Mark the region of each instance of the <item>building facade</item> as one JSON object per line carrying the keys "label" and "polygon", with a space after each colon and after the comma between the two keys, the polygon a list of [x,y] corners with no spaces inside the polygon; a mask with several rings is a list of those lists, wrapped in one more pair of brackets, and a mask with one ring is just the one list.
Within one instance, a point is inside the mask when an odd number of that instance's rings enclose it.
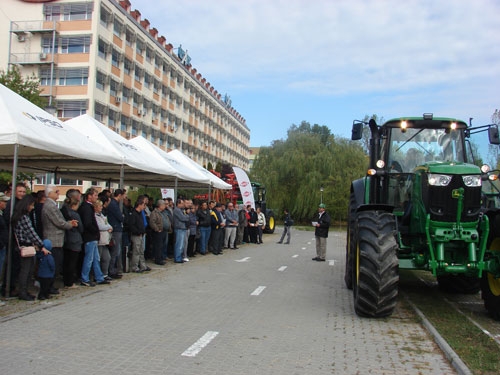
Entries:
{"label": "building facade", "polygon": [[250,153],[250,132],[245,120],[232,106],[227,96],[221,94],[191,65],[189,56],[180,46],[176,48],[132,6],[130,0],[96,0],[92,1],[72,0],[1,0],[0,5],[0,44],[6,47],[0,51],[0,64],[5,70],[14,65],[18,67],[23,75],[39,76],[43,93],[48,99],[49,107],[63,120],[88,113],[127,139],[140,134],[165,151],[178,149],[201,165],[222,163],[248,170]]}

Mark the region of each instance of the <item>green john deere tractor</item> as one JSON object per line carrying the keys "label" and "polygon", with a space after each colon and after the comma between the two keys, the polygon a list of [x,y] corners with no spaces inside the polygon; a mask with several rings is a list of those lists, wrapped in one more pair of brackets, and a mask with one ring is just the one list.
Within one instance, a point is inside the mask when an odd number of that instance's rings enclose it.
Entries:
{"label": "green john deere tractor", "polygon": [[421,269],[430,271],[436,276],[440,289],[461,293],[477,293],[481,288],[486,307],[493,317],[500,319],[500,216],[495,208],[488,208],[483,205],[482,181],[488,178],[488,168],[475,166],[468,157],[466,138],[475,132],[487,130],[491,144],[500,144],[497,126],[492,124],[471,129],[464,121],[448,118],[434,118],[431,113],[424,116],[393,119],[380,126],[373,119],[368,122],[353,121],[352,140],[362,139],[363,125],[368,125],[371,133],[369,168],[365,177],[351,183],[347,237],[345,282],[348,288],[353,290],[355,311],[359,316],[374,317],[388,317],[395,309],[398,293],[399,269]]}

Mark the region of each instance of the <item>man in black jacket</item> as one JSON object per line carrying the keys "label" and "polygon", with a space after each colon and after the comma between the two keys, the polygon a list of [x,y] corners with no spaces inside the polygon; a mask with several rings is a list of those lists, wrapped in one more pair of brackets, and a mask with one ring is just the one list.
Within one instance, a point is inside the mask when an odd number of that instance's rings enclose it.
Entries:
{"label": "man in black jacket", "polygon": [[331,220],[330,216],[325,210],[326,207],[325,204],[321,203],[318,209],[318,214],[314,221],[316,227],[315,232],[316,248],[317,256],[311,259],[314,261],[325,261],[326,253],[326,249],[328,233]]}
{"label": "man in black jacket", "polygon": [[97,201],[98,195],[98,191],[94,188],[89,188],[86,193],[83,201],[78,210],[84,229],[82,236],[84,244],[84,257],[81,274],[81,285],[92,287],[96,285],[89,278],[91,267],[93,270],[95,279],[98,284],[110,284],[110,282],[104,279],[104,277],[100,267],[100,259],[98,249],[98,243],[100,236],[99,228],[95,217],[95,213],[93,204]]}
{"label": "man in black jacket", "polygon": [[142,213],[146,206],[146,201],[145,196],[142,195],[138,197],[131,214],[128,222],[131,239],[131,248],[132,256],[130,262],[130,272],[140,273],[151,270],[146,264],[144,255],[143,240],[146,230]]}

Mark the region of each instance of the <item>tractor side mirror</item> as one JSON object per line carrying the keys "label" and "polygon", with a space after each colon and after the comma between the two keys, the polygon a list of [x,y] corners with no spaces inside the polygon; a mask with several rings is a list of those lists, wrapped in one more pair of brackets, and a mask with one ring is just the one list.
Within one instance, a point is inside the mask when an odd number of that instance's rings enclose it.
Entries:
{"label": "tractor side mirror", "polygon": [[362,122],[355,122],[357,123],[353,123],[352,131],[351,140],[359,140],[362,138],[363,124]]}
{"label": "tractor side mirror", "polygon": [[497,125],[493,125],[488,128],[488,135],[490,144],[496,145],[500,145],[500,138],[499,134],[498,127]]}

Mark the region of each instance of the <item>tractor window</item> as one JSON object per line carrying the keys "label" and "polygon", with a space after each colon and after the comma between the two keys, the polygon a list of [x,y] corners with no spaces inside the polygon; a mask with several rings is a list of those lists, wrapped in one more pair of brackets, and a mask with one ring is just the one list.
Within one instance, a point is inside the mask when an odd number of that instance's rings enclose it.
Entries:
{"label": "tractor window", "polygon": [[396,172],[411,173],[415,167],[431,162],[449,161],[464,162],[463,141],[463,134],[461,130],[452,131],[444,129],[408,128],[404,132],[397,128],[391,128],[391,135],[386,144],[387,149],[383,150],[388,156],[388,160],[389,170],[393,169]]}

